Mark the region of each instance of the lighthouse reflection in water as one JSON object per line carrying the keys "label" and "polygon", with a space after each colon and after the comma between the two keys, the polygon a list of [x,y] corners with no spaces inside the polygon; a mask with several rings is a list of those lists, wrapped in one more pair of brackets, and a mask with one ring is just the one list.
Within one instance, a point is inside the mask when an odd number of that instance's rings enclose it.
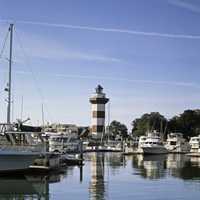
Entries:
{"label": "lighthouse reflection in water", "polygon": [[87,199],[91,200],[124,199],[139,199],[143,200],[156,199],[163,199],[164,196],[167,200],[180,199],[186,200],[191,198],[196,199],[200,196],[200,158],[191,158],[185,155],[177,155],[143,156],[141,155],[125,156],[119,153],[89,153],[84,155],[85,163],[83,167],[74,166],[66,168],[59,172],[45,175],[7,176],[0,176],[0,199],[7,199],[11,200],[18,199],[57,199],[55,200],[74,199],[78,200]]}

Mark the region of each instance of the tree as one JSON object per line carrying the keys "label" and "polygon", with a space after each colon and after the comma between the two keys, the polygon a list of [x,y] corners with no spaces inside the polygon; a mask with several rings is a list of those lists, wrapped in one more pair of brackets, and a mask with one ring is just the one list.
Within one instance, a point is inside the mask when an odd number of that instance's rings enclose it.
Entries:
{"label": "tree", "polygon": [[183,133],[184,137],[188,137],[195,136],[200,134],[200,110],[185,110],[180,116],[176,116],[169,120],[169,130],[172,132],[179,132]]}
{"label": "tree", "polygon": [[126,125],[123,124],[115,120],[113,121],[112,121],[109,127],[109,130],[114,138],[116,138],[116,136],[119,136],[125,138],[128,136],[128,130],[126,126]]}
{"label": "tree", "polygon": [[156,130],[160,132],[164,132],[164,130],[167,124],[167,119],[162,115],[158,112],[152,112],[149,114],[147,113],[143,115],[141,116],[143,117],[135,119],[132,123],[133,128],[132,129],[132,134],[136,136],[137,136],[146,135],[144,134],[148,131],[151,131]]}

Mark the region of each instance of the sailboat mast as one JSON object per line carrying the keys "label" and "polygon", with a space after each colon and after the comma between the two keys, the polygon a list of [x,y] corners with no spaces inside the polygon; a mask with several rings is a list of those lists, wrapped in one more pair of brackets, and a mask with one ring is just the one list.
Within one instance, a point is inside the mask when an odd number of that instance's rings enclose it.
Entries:
{"label": "sailboat mast", "polygon": [[7,115],[7,123],[10,124],[11,122],[11,88],[12,84],[11,86],[12,72],[12,53],[13,37],[13,28],[14,24],[10,24],[9,28],[10,36],[10,48],[9,63],[9,72],[8,87],[8,100]]}
{"label": "sailboat mast", "polygon": [[43,103],[42,105],[42,125],[44,129],[44,112]]}
{"label": "sailboat mast", "polygon": [[110,101],[108,104],[108,130],[107,128],[108,132],[108,142],[110,139]]}

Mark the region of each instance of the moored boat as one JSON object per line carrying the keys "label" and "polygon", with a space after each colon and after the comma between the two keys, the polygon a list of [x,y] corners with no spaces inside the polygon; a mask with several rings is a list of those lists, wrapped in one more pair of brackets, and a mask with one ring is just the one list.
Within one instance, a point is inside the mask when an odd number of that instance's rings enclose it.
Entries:
{"label": "moored boat", "polygon": [[164,145],[160,136],[160,133],[153,131],[155,132],[149,132],[147,135],[147,137],[144,144],[142,146],[143,154],[147,155],[148,154],[167,154],[168,152]]}
{"label": "moored boat", "polygon": [[47,149],[46,144],[42,138],[42,136],[41,138],[42,132],[30,132],[16,129],[11,125],[1,124],[0,126],[1,134],[0,139],[1,137],[0,148],[0,172],[11,171],[15,171],[24,170],[28,169],[31,164],[33,164],[35,159],[42,155],[45,155]]}
{"label": "moored boat", "polygon": [[190,146],[187,140],[183,138],[183,134],[181,133],[170,133],[167,138],[167,142],[165,146],[170,153],[188,153],[190,150]]}
{"label": "moored boat", "polygon": [[189,142],[191,149],[190,148],[190,153],[200,153],[200,134],[199,136],[191,137]]}

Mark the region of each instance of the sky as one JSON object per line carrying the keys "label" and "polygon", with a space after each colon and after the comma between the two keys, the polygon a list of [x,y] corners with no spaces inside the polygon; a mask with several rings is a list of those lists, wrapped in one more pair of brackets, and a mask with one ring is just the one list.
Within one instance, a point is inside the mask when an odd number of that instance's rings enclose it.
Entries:
{"label": "sky", "polygon": [[[200,81],[199,77],[200,71],[200,28],[199,24],[200,16],[200,2],[196,0],[86,0],[61,0],[57,1],[41,0],[22,0],[16,1],[8,0],[0,0],[0,52],[1,52],[10,22],[14,23],[13,66],[13,106],[12,119],[31,117],[31,123],[36,125],[42,123],[42,106],[43,104],[45,122],[74,123],[78,125],[90,125],[91,119],[91,109],[89,98],[98,84],[102,85],[107,96],[110,100],[110,120],[117,120],[125,124],[130,128],[133,120],[145,113],[154,112],[159,112],[168,118],[181,113],[186,109],[198,109],[200,104]],[[8,58],[9,42],[8,39],[0,60],[0,121],[6,121],[6,94],[4,90],[7,82],[8,72]]]}

